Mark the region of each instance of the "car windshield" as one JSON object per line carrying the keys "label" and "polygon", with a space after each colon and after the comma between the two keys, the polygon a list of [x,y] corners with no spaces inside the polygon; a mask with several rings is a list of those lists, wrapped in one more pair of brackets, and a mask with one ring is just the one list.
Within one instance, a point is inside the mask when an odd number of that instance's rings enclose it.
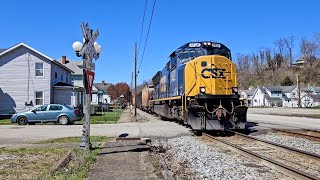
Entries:
{"label": "car windshield", "polygon": [[193,50],[187,50],[182,52],[178,54],[178,58],[182,64],[183,63],[184,63],[189,61],[195,58],[206,54],[207,53],[200,49],[195,49]]}
{"label": "car windshield", "polygon": [[208,51],[207,55],[219,55],[224,56],[229,59],[231,60],[231,55],[229,50],[228,49],[218,48],[213,47],[209,47],[208,49],[207,47],[207,53]]}

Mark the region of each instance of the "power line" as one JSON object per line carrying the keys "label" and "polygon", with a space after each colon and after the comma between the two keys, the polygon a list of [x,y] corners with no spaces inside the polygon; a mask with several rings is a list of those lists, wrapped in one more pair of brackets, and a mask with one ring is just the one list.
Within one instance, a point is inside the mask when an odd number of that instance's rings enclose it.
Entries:
{"label": "power line", "polygon": [[156,4],[156,0],[154,0],[153,9],[152,7],[152,12],[150,20],[147,34],[145,42],[143,51],[141,61],[140,59],[140,64],[138,69],[138,73],[139,73],[143,59],[144,58],[145,50],[147,43],[150,30],[150,29],[152,22],[154,11],[155,6]]}
{"label": "power line", "polygon": [[140,40],[139,41],[137,55],[139,58],[140,46],[142,38],[142,35],[144,27],[144,23],[146,10],[147,4],[147,0],[145,2],[145,4],[143,18],[141,26],[140,39],[139,37]]}

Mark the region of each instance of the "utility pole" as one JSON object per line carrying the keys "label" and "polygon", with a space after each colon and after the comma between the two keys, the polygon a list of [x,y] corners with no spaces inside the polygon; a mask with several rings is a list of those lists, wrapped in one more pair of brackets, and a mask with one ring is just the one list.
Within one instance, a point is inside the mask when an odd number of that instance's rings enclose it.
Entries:
{"label": "utility pole", "polygon": [[137,96],[137,89],[136,84],[137,78],[136,69],[137,63],[137,59],[136,55],[137,57],[137,51],[136,53],[137,49],[137,43],[135,43],[134,54],[134,101],[135,99],[134,104],[134,116],[136,116],[137,110],[136,112],[137,104],[137,98],[136,100]]}
{"label": "utility pole", "polygon": [[298,95],[298,107],[301,107],[301,96],[300,85],[299,74],[296,75],[297,81]]}
{"label": "utility pole", "polygon": [[[132,76],[131,76],[130,93],[131,93],[130,95],[130,104],[132,105],[133,102],[132,99],[133,97],[132,97],[132,93],[133,93],[133,72],[132,72]],[[132,106],[131,106],[132,107]],[[131,108],[132,109],[132,108]]]}

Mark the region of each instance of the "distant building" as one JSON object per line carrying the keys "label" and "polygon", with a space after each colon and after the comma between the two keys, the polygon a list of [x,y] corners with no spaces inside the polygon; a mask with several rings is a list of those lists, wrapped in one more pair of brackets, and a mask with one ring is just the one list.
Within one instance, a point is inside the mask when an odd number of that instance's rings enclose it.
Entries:
{"label": "distant building", "polygon": [[305,63],[305,60],[302,58],[298,58],[300,59],[296,60],[296,63],[291,64],[296,67],[300,67],[298,68],[304,67]]}
{"label": "distant building", "polygon": [[320,106],[320,95],[316,94],[307,94],[303,96],[302,95],[301,102],[302,107],[309,107]]}
{"label": "distant building", "polygon": [[81,106],[83,103],[84,92],[83,77],[83,71],[82,60],[80,61],[73,61],[69,59],[68,60],[66,56],[62,56],[59,60],[60,63],[64,65],[70,69],[74,72],[71,77],[71,81],[73,86],[74,86],[75,91],[73,92],[72,99],[72,105],[75,107]]}
{"label": "distant building", "polygon": [[238,93],[240,93],[240,98],[246,102],[247,106],[250,106],[248,107],[252,106],[252,101],[253,95],[256,89],[251,89],[253,90],[242,90]]}
{"label": "distant building", "polygon": [[104,103],[109,104],[111,103],[111,99],[109,95],[106,93],[108,93],[107,90],[111,85],[111,83],[105,83],[105,81],[100,82],[102,83],[95,83],[93,84],[92,95],[92,102],[93,104],[97,104]]}

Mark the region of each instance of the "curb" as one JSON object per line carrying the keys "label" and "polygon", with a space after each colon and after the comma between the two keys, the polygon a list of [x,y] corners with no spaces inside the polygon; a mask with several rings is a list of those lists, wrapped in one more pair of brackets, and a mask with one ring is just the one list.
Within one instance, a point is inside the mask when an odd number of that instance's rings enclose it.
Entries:
{"label": "curb", "polygon": [[60,159],[57,163],[55,163],[54,167],[51,173],[53,173],[62,168],[66,166],[73,158],[72,154],[73,148],[72,150],[68,150],[68,151],[64,157]]}

